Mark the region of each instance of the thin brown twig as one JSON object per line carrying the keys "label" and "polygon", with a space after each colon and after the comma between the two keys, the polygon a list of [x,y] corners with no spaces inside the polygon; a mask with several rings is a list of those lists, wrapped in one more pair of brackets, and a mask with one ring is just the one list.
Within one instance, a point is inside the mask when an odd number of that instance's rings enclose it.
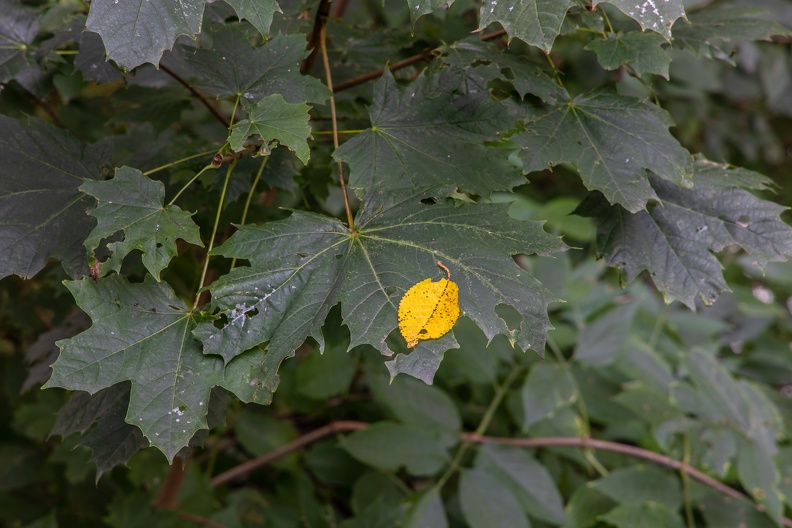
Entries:
{"label": "thin brown twig", "polygon": [[[559,437],[513,438],[487,436],[473,432],[462,432],[459,440],[477,444],[493,443],[525,448],[568,447],[616,452],[639,458],[683,472],[702,483],[723,494],[734,499],[752,502],[758,509],[763,510],[762,506],[756,503],[747,495],[718,481],[684,462],[638,447],[610,441],[578,437]],[[370,425],[366,422],[354,421],[335,421],[299,437],[290,443],[226,471],[213,478],[211,482],[213,486],[218,486],[275,461],[295,451],[332,434],[365,429]],[[782,526],[792,528],[792,519],[781,517]]]}
{"label": "thin brown twig", "polygon": [[54,124],[60,128],[66,129],[65,124],[60,119],[51,107],[42,99],[23,87],[22,90],[24,96],[36,106],[40,108],[48,115],[52,122]]}
{"label": "thin brown twig", "polygon": [[[434,52],[439,48],[433,48],[398,61],[388,66],[388,68],[391,72],[396,71],[425,60],[429,60],[434,56]],[[385,72],[384,68],[378,69],[340,83],[335,88],[334,93],[342,91],[359,85],[379,77]],[[505,34],[505,30],[499,30],[494,32],[482,35],[481,40],[488,41],[501,37]]]}
{"label": "thin brown twig", "polygon": [[349,0],[335,0],[336,2],[333,8],[331,15],[334,18],[342,18],[345,13],[349,3]]}
{"label": "thin brown twig", "polygon": [[183,465],[181,458],[176,458],[171,465],[165,481],[153,505],[154,509],[173,509],[176,505],[177,498],[186,476],[187,470],[190,464],[191,456],[188,456],[186,461]]}
{"label": "thin brown twig", "polygon": [[310,73],[314,68],[319,51],[320,45],[322,38],[322,32],[326,26],[330,11],[330,6],[333,0],[320,0],[316,15],[314,19],[314,24],[311,33],[308,35],[306,49],[312,52],[304,59],[300,66],[300,73],[305,74]]}
{"label": "thin brown twig", "polygon": [[[474,433],[462,433],[460,437],[476,443],[494,443],[526,448],[553,447],[564,447],[587,448],[616,452],[643,459],[671,468],[684,473],[704,484],[732,498],[753,502],[751,497],[722,483],[682,461],[671,458],[639,447],[608,441],[589,438],[571,437],[510,438],[485,436]],[[792,527],[792,519],[782,517],[782,526]],[[764,509],[761,505],[754,503],[758,509]]]}
{"label": "thin brown twig", "polygon": [[177,73],[165,65],[160,63],[159,68],[173,78],[187,89],[223,124],[225,128],[230,128],[230,121],[213,105],[209,101],[205,96],[196,89],[186,80]]}
{"label": "thin brown twig", "polygon": [[[339,146],[337,116],[331,70],[326,45],[326,25],[321,28],[320,35],[320,45],[323,64],[325,70],[326,82],[331,94],[330,101],[330,105],[333,136],[334,149],[337,150]],[[339,174],[339,180],[346,212],[349,229],[354,232],[355,228],[354,221],[349,202],[345,181],[343,167],[343,163],[339,160],[337,165]]]}
{"label": "thin brown twig", "polygon": [[218,167],[225,163],[238,160],[245,156],[257,153],[264,141],[259,140],[259,141],[248,145],[241,150],[233,153],[222,156],[218,156],[216,155],[212,162],[214,166]]}
{"label": "thin brown twig", "polygon": [[327,436],[347,431],[353,431],[367,428],[368,424],[364,422],[346,421],[335,421],[314,430],[281,447],[219,474],[212,479],[211,484],[216,487],[248,473],[283,457],[303,447],[311,444]]}

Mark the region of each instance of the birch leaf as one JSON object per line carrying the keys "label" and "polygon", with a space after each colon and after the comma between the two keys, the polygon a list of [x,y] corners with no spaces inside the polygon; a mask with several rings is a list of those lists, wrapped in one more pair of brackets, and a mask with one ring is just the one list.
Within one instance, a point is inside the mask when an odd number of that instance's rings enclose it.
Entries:
{"label": "birch leaf", "polygon": [[[450,271],[447,279],[442,278],[436,282],[428,278],[412,286],[404,295],[399,305],[398,315],[400,331],[407,342],[407,346],[411,348],[415,346],[419,340],[433,339],[441,337],[450,331],[460,314],[459,303],[459,289],[456,283],[450,280]],[[438,265],[447,270],[439,261]]]}

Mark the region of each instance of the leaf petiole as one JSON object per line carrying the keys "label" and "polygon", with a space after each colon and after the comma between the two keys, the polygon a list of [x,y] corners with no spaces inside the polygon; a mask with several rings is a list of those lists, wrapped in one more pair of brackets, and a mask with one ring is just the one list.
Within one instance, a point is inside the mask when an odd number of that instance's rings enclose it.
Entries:
{"label": "leaf petiole", "polygon": [[160,171],[191,160],[209,155],[216,152],[213,148],[213,150],[204,151],[190,156],[185,157],[157,167],[148,171],[143,172],[144,176],[148,176],[155,173]]}
{"label": "leaf petiole", "polygon": [[210,163],[202,169],[189,181],[181,188],[168,204],[172,206],[182,193],[195,181],[205,172],[208,170],[218,168]]}
{"label": "leaf petiole", "polygon": [[[348,195],[345,182],[342,161],[338,161],[339,180],[343,198],[349,229],[353,232],[355,232],[354,220],[349,203]],[[328,89],[333,93],[332,77],[326,44],[326,26],[323,24],[320,34],[320,45],[321,51]],[[337,118],[334,95],[330,96],[330,105],[332,121],[334,148],[337,150],[339,146]]]}
{"label": "leaf petiole", "polygon": [[237,94],[229,123],[228,127],[229,135],[231,132],[235,119],[236,114],[240,100],[240,96],[241,95]]}
{"label": "leaf petiole", "polygon": [[[256,187],[261,177],[268,160],[269,160],[269,156],[265,156],[262,161],[249,191],[241,219],[240,224],[244,226],[246,220],[253,194],[254,195]],[[238,259],[234,258],[231,263],[230,269],[234,269],[237,260]]]}
{"label": "leaf petiole", "polygon": [[236,165],[236,158],[229,163],[218,206],[214,224],[207,249],[201,277],[199,283],[199,287],[196,293],[194,303],[192,308],[193,312],[197,308],[199,300],[201,296],[201,290],[204,286],[204,282],[206,277],[211,252],[214,246],[214,242],[219,223],[226,192],[231,175]]}

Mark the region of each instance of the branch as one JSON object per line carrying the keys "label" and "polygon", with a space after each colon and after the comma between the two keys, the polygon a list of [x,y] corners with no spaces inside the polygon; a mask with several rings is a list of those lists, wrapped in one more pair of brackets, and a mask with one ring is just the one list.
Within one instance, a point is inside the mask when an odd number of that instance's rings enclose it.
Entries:
{"label": "branch", "polygon": [[35,106],[40,108],[48,115],[54,125],[65,130],[66,128],[65,124],[60,119],[52,108],[43,100],[22,86],[21,90],[24,96]]}
{"label": "branch", "polygon": [[461,437],[480,444],[491,443],[528,448],[551,447],[574,447],[586,449],[590,448],[621,453],[640,458],[684,472],[692,477],[730,497],[737,499],[749,499],[746,495],[730,487],[725,485],[681,461],[647,450],[626,444],[589,438],[569,437],[510,438],[485,436],[474,433],[462,433]]}
{"label": "branch", "polygon": [[173,509],[176,505],[177,498],[184,481],[190,462],[189,456],[183,466],[181,458],[176,458],[171,465],[164,484],[153,504],[153,509]]}
{"label": "branch", "polygon": [[[465,452],[475,443],[472,439],[475,435],[483,435],[486,431],[497,410],[506,394],[523,369],[523,365],[515,364],[511,371],[503,383],[497,388],[494,396],[490,402],[478,426],[473,434],[467,438],[462,438],[462,442],[455,455],[445,472],[435,484],[435,488],[439,491],[451,477],[459,468],[462,462]],[[439,266],[444,267],[442,263],[438,262]],[[450,271],[445,268],[449,275],[450,281]]]}
{"label": "branch", "polygon": [[[462,432],[459,436],[461,441],[478,444],[493,443],[526,448],[557,447],[572,447],[584,449],[594,449],[621,453],[653,462],[682,472],[717,491],[731,498],[753,502],[752,498],[745,494],[720,482],[686,463],[639,447],[608,441],[589,438],[565,437],[513,438],[487,436],[472,432]],[[290,443],[217,475],[211,482],[213,486],[218,486],[283,457],[297,450],[332,434],[365,429],[370,425],[366,422],[354,421],[335,421],[299,437]],[[782,517],[781,521],[783,526],[792,528],[792,519]],[[763,510],[762,506],[754,502],[757,509]]]}
{"label": "branch", "polygon": [[364,422],[348,421],[334,421],[299,437],[293,441],[270,452],[248,461],[217,475],[212,479],[211,484],[215,487],[242,476],[254,470],[277,460],[301,448],[311,444],[327,436],[346,431],[354,431],[367,428],[369,424]]}
{"label": "branch", "polygon": [[[354,87],[379,77],[384,73],[384,68],[379,69],[348,80],[335,86],[334,93]],[[389,65],[388,68],[391,72],[401,69],[424,60],[429,60],[433,57],[435,52],[439,47],[419,53]],[[481,41],[488,41],[493,40],[505,34],[505,30],[499,30],[488,34],[482,35]]]}
{"label": "branch", "polygon": [[[494,443],[527,448],[550,447],[565,447],[588,448],[616,452],[643,459],[677,470],[722,493],[734,499],[754,502],[751,497],[724,484],[682,461],[677,460],[639,447],[608,441],[589,438],[567,437],[509,438],[484,436],[473,433],[462,433],[460,437],[476,443]],[[788,527],[792,527],[792,519],[781,517],[782,525]],[[758,510],[763,511],[764,509],[762,505],[754,503]]]}
{"label": "branch", "polygon": [[159,68],[172,77],[190,91],[225,127],[227,130],[230,126],[230,122],[218,109],[211,104],[207,98],[196,89],[187,81],[177,73],[164,64],[160,64]]}
{"label": "branch", "polygon": [[342,18],[345,13],[349,3],[349,0],[336,0],[336,4],[333,9],[331,16],[334,18]]}
{"label": "branch", "polygon": [[321,35],[325,27],[330,11],[330,7],[332,0],[320,0],[311,33],[308,35],[306,49],[312,52],[304,59],[300,66],[300,72],[305,75],[313,70],[320,48]]}

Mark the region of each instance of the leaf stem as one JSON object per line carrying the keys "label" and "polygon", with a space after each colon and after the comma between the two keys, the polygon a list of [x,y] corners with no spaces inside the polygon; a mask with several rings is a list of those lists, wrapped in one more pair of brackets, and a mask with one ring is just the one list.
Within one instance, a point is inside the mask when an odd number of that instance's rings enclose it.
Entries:
{"label": "leaf stem", "polygon": [[[590,420],[585,402],[582,397],[577,397],[576,403],[583,427],[583,433],[585,437],[591,437],[591,432]],[[608,471],[596,457],[592,450],[585,448],[583,450],[583,456],[600,476],[608,475]],[[554,340],[549,334],[546,341],[547,345],[555,355],[558,361],[568,369],[571,366]]]}
{"label": "leaf stem", "polygon": [[634,69],[625,64],[623,66],[626,71],[633,77],[639,81],[651,94],[653,99],[656,106],[660,107],[660,102],[657,93],[651,85],[646,81],[640,77]]}
{"label": "leaf stem", "polygon": [[229,135],[231,132],[231,130],[233,126],[236,113],[240,100],[240,95],[238,94],[235,100],[235,101],[228,127]]}
{"label": "leaf stem", "polygon": [[649,338],[647,344],[651,349],[655,349],[661,333],[668,319],[668,304],[662,310],[661,314],[655,319],[655,323],[653,327]]}
{"label": "leaf stem", "polygon": [[192,309],[193,311],[197,308],[200,297],[200,290],[204,287],[204,283],[208,269],[208,265],[219,223],[226,192],[231,175],[236,165],[236,159],[229,164],[222,190],[218,206],[215,220],[205,257],[201,278],[199,282],[198,292],[196,292],[195,298]]}
{"label": "leaf stem", "polygon": [[[240,223],[242,226],[246,222],[248,213],[252,198],[255,192],[256,187],[261,177],[268,160],[269,160],[269,156],[265,156],[262,161],[249,191],[243,211]],[[231,263],[230,269],[234,269],[237,260],[238,259],[234,258]]]}
{"label": "leaf stem", "polygon": [[611,33],[615,33],[608,16],[607,13],[602,5],[598,5],[599,8],[603,15],[603,17],[608,27],[609,32]]}
{"label": "leaf stem", "polygon": [[[690,484],[687,472],[680,470],[680,475],[682,480],[685,511],[685,514],[688,528],[695,528],[695,525],[692,508]],[[683,464],[688,465],[690,458],[690,446],[688,434],[683,434],[684,447]]]}
{"label": "leaf stem", "polygon": [[204,173],[208,170],[216,168],[214,165],[210,164],[201,169],[194,177],[183,186],[171,200],[168,204],[169,206],[173,204],[186,189]]}
{"label": "leaf stem", "polygon": [[[507,377],[504,381],[497,389],[478,426],[473,434],[476,435],[483,435],[486,431],[497,410],[506,394],[525,367],[520,364],[515,364]],[[465,454],[474,442],[469,439],[464,439],[447,469],[434,486],[438,492],[460,467],[463,458]]]}
{"label": "leaf stem", "polygon": [[255,191],[256,187],[260,180],[264,170],[266,166],[270,156],[266,156],[262,158],[262,162],[252,184],[244,207],[243,212],[241,219],[240,224],[245,224],[251,201],[251,199]]}
{"label": "leaf stem", "polygon": [[154,168],[150,170],[142,173],[147,176],[160,171],[185,162],[211,154],[215,154],[216,150],[210,150],[202,152],[183,158],[179,159],[163,165]]}
{"label": "leaf stem", "polygon": [[[328,88],[333,95],[334,93],[331,72],[326,45],[326,25],[323,24],[320,31],[320,49]],[[338,163],[339,181],[342,192],[349,229],[354,232],[355,228],[354,221],[349,202],[345,181],[343,169],[343,164],[339,159]],[[337,116],[334,95],[330,96],[330,105],[332,122],[334,150],[339,148]]]}
{"label": "leaf stem", "polygon": [[561,74],[551,57],[549,53],[544,53],[545,56],[554,73],[555,80],[559,87],[564,88],[563,83],[561,79]]}
{"label": "leaf stem", "polygon": [[439,267],[444,270],[447,274],[447,277],[449,281],[450,279],[450,272],[449,268],[442,263],[443,262],[438,261],[437,263],[438,267]]}

